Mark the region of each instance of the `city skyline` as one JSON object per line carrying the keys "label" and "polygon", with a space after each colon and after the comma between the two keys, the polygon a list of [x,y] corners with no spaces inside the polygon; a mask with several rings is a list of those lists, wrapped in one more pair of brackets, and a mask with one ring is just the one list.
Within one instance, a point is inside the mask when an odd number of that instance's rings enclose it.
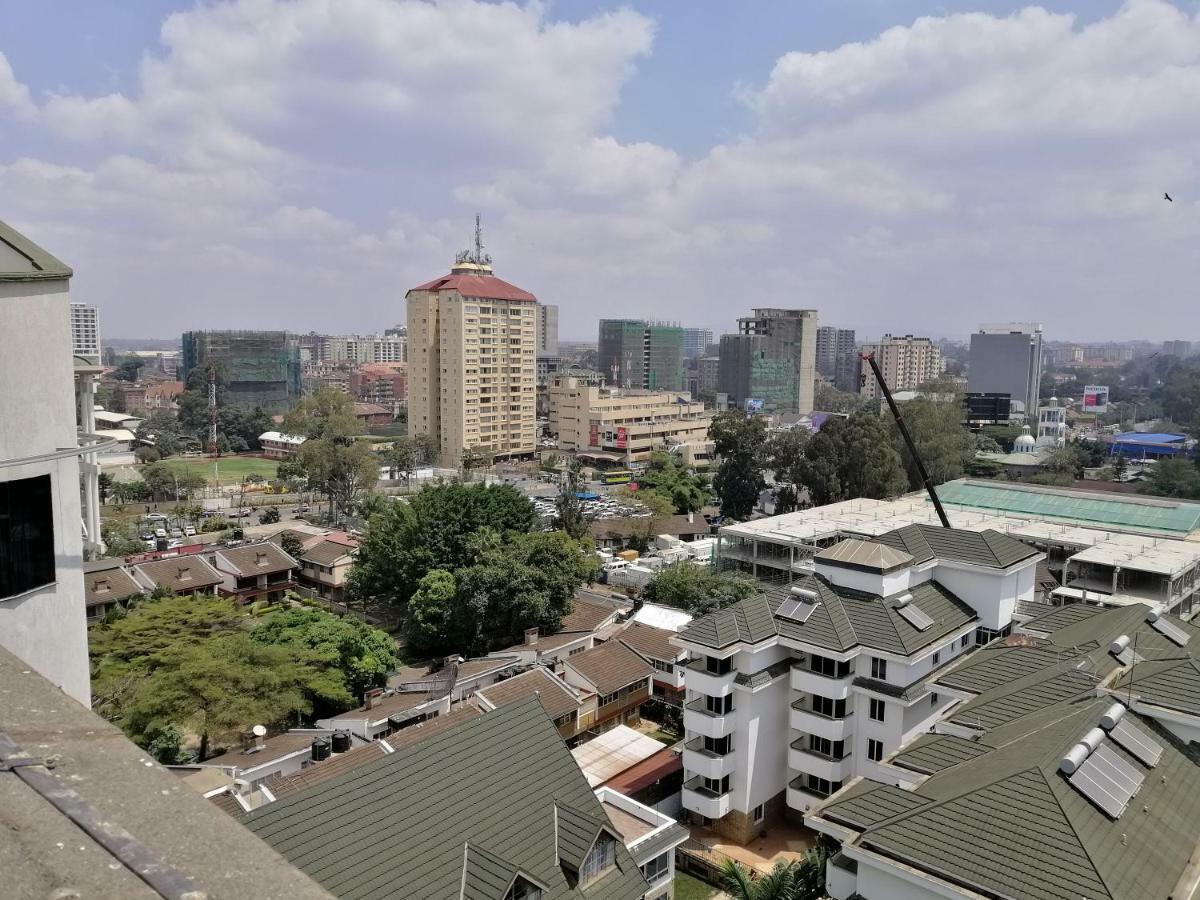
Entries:
{"label": "city skyline", "polygon": [[[1005,2],[843,4],[833,11],[767,2],[748,23],[714,8],[567,2],[548,7],[466,3],[433,5],[360,0],[334,18],[329,0],[201,5],[164,0],[109,15],[80,2],[6,11],[7,34],[32,37],[0,41],[0,177],[6,220],[77,261],[76,299],[99,307],[107,336],[162,338],[190,329],[239,327],[367,333],[404,318],[403,292],[443,271],[469,239],[471,216],[481,211],[497,274],[560,306],[562,340],[587,339],[599,318],[638,317],[653,297],[656,317],[727,334],[743,310],[759,303],[817,308],[823,323],[856,329],[864,339],[887,332],[963,338],[1001,307],[1006,319],[1042,321],[1048,339],[1200,337],[1200,316],[1187,293],[1200,272],[1193,248],[1200,233],[1193,81],[1200,73],[1200,19],[1166,0],[1047,4],[1044,10]],[[748,278],[771,283],[779,296],[729,307]],[[454,50],[458,73],[449,80],[435,57]],[[500,63],[496,47],[520,47],[521,64]]]}

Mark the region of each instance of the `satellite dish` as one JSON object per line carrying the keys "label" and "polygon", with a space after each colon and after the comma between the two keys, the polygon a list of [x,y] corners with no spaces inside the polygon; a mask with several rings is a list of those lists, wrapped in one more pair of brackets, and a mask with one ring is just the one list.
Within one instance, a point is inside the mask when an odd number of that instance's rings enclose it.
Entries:
{"label": "satellite dish", "polygon": [[253,726],[252,733],[257,737],[265,737],[267,730],[262,724]]}

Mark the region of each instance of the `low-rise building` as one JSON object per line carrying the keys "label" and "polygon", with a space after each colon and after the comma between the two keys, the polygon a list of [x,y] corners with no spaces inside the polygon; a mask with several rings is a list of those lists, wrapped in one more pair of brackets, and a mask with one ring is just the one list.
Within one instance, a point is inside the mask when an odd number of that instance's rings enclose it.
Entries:
{"label": "low-rise building", "polygon": [[319,540],[310,542],[299,556],[299,579],[302,584],[315,590],[323,597],[338,601],[343,600],[346,581],[354,562],[353,554],[358,542],[343,532],[332,532]]}
{"label": "low-rise building", "polygon": [[393,410],[377,403],[354,402],[354,415],[360,426],[383,425],[391,424],[395,417]]}
{"label": "low-rise building", "polygon": [[424,691],[412,692],[388,692],[380,690],[373,690],[368,692],[364,703],[358,708],[316,721],[318,727],[331,730],[344,730],[363,740],[372,741],[387,737],[397,732],[450,712],[450,695],[434,696]]}
{"label": "low-rise building", "polygon": [[144,596],[145,590],[124,567],[120,559],[104,559],[83,564],[86,611],[89,623],[93,623],[104,619],[107,614],[119,608],[126,608],[135,600]]}
{"label": "low-rise building", "polygon": [[591,730],[598,733],[617,724],[622,724],[639,719],[641,705],[651,697],[651,683],[655,670],[647,661],[619,641],[609,641],[597,647],[571,656],[563,664],[563,680],[580,690],[596,696],[596,718]]}
{"label": "low-rise building", "polygon": [[555,377],[549,388],[549,431],[557,439],[559,448],[590,459],[628,464],[648,461],[652,452],[680,444],[703,443],[707,438],[711,415],[700,402],[693,402],[687,393],[595,387],[574,376],[562,375]]}
{"label": "low-rise building", "polygon": [[262,434],[258,438],[264,457],[268,459],[284,459],[294,455],[306,440],[304,436],[289,435],[276,431],[269,431]]}
{"label": "low-rise building", "polygon": [[564,740],[570,745],[575,745],[596,722],[596,694],[584,694],[544,667],[538,666],[527,671],[478,690],[474,699],[476,705],[485,711],[511,705],[535,696]]}
{"label": "low-rise building", "polygon": [[224,576],[199,555],[183,555],[143,562],[131,566],[130,572],[136,582],[149,592],[159,589],[173,595],[197,597],[204,596],[216,596],[219,588],[224,582]]}
{"label": "low-rise building", "polygon": [[502,680],[513,676],[522,665],[520,657],[503,655],[467,659],[457,656],[448,657],[436,667],[406,667],[388,679],[387,688],[400,691],[425,691],[431,694],[448,693],[454,702],[469,699],[478,691]]}
{"label": "low-rise building", "polygon": [[684,672],[688,659],[687,651],[671,642],[675,632],[631,620],[628,626],[614,637],[647,661],[654,669],[652,696],[672,706],[681,706],[684,695]]}
{"label": "low-rise building", "polygon": [[595,791],[596,798],[600,801],[605,813],[651,888],[644,896],[646,900],[664,900],[673,896],[673,885],[675,874],[675,849],[689,839],[689,833],[672,818],[613,789],[601,787]]}
{"label": "low-rise building", "polygon": [[221,549],[212,554],[213,565],[222,575],[221,593],[236,599],[240,603],[250,603],[260,600],[276,603],[282,601],[286,590],[294,586],[299,563],[274,543],[265,541],[240,547]]}

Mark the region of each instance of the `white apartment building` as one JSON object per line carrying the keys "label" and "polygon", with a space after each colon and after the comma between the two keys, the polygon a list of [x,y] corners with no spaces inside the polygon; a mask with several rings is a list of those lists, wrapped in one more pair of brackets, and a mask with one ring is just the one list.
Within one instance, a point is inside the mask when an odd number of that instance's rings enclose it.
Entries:
{"label": "white apartment building", "polygon": [[[924,384],[941,376],[945,369],[940,350],[929,338],[910,335],[894,336],[886,333],[879,342],[863,344],[860,352],[873,354],[891,391],[914,390]],[[863,362],[860,395],[872,399],[883,396],[868,364]]]}
{"label": "white apartment building", "polygon": [[71,303],[70,308],[71,320],[72,352],[74,356],[80,357],[93,365],[101,365],[101,351],[98,327],[98,310],[95,306],[79,303]]}
{"label": "white apartment building", "polygon": [[686,671],[683,805],[695,819],[738,842],[749,840],[788,811],[803,813],[857,776],[896,781],[882,760],[944,716],[959,700],[929,687],[929,679],[969,649],[1010,632],[1018,603],[1032,601],[1039,551],[995,531],[976,532],[916,525],[868,541],[847,539],[815,554],[813,574],[689,623],[673,640],[694,657]]}
{"label": "white apartment building", "polygon": [[652,452],[681,446],[706,445],[711,416],[702,402],[693,401],[688,393],[598,387],[584,378],[568,375],[556,375],[549,388],[549,430],[557,439],[559,448],[588,458],[629,464],[648,461]]}
{"label": "white apartment building", "polygon": [[362,364],[407,362],[407,337],[395,334],[374,335],[357,335],[325,336],[320,340],[318,362],[350,362]]}
{"label": "white apartment building", "polygon": [[537,337],[536,352],[538,357],[557,357],[559,353],[559,306],[552,304],[544,304],[539,302],[537,308]]}
{"label": "white apartment building", "polygon": [[460,466],[464,449],[471,448],[494,458],[525,456],[536,451],[535,389],[537,305],[534,295],[493,276],[491,266],[480,254],[475,261],[464,256],[448,274],[410,290],[406,296],[409,349],[409,433],[432,435],[440,447],[440,465],[454,467]]}
{"label": "white apartment building", "polygon": [[0,221],[0,549],[0,644],[86,707],[90,702],[84,589],[80,457],[98,448],[94,437],[78,434],[72,355],[63,337],[71,327],[69,288],[72,269]]}

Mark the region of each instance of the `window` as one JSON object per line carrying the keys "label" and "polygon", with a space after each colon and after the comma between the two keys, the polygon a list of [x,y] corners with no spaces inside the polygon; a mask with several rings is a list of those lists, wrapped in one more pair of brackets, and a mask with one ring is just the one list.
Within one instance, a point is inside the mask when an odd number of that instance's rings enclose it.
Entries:
{"label": "window", "polygon": [[728,713],[732,710],[732,693],[721,697],[705,696],[707,712],[717,715],[722,715]]}
{"label": "window", "polygon": [[759,804],[758,806],[754,807],[751,813],[752,822],[755,824],[761,823],[765,817],[765,813],[764,804]]}
{"label": "window", "polygon": [[619,698],[619,692],[615,692],[613,693],[600,695],[598,701],[598,706],[604,706],[617,701]]}
{"label": "window", "polygon": [[711,674],[720,675],[727,674],[732,671],[732,657],[720,659],[709,656],[706,659],[706,671]]}
{"label": "window", "polygon": [[730,776],[726,775],[721,778],[717,779],[706,777],[703,778],[703,785],[705,789],[715,794],[723,794],[728,792],[730,788]]}
{"label": "window", "polygon": [[848,661],[839,662],[823,656],[812,654],[810,658],[810,670],[815,673],[830,678],[846,678],[850,673],[850,665]]}
{"label": "window", "polygon": [[845,705],[846,701],[843,699],[835,700],[815,694],[811,696],[812,711],[816,714],[831,718],[845,718]]}
{"label": "window", "polygon": [[969,645],[970,636],[969,634],[965,634],[961,636],[959,644],[960,648],[965,648]]}
{"label": "window", "polygon": [[886,681],[887,677],[887,660],[879,658],[872,658],[871,663],[871,677],[877,680]]}
{"label": "window", "polygon": [[653,658],[651,658],[651,664],[655,670],[669,674],[673,673],[673,663],[667,662]]}
{"label": "window", "polygon": [[869,718],[875,721],[881,722],[885,721],[885,702],[879,699],[871,698],[869,708]]}
{"label": "window", "polygon": [[580,875],[580,883],[585,884],[594,880],[615,864],[615,841],[608,834],[602,833],[589,853],[584,862]]}
{"label": "window", "polygon": [[840,789],[842,785],[841,781],[832,782],[828,780],[811,775],[807,776],[807,785],[809,792],[825,797],[830,795]]}
{"label": "window", "polygon": [[882,759],[883,753],[883,745],[881,741],[873,739],[868,739],[867,755],[870,760],[878,762]]}
{"label": "window", "polygon": [[1008,636],[1011,630],[1011,624],[1002,629],[998,630],[981,627],[977,628],[975,635],[975,642],[976,646],[982,646],[987,644],[996,639]]}
{"label": "window", "polygon": [[819,755],[832,759],[841,760],[844,756],[844,741],[835,741],[822,737],[814,735],[809,735],[809,747],[810,751]]}
{"label": "window", "polygon": [[541,889],[522,878],[518,876],[513,885],[505,895],[505,900],[540,900],[542,894]]}
{"label": "window", "polygon": [[652,884],[656,881],[665,877],[669,874],[670,866],[669,862],[670,852],[660,855],[641,866],[642,873],[648,883]]}
{"label": "window", "polygon": [[941,654],[940,650],[934,652],[932,656],[932,665],[937,666],[940,662],[940,658]]}
{"label": "window", "polygon": [[581,645],[580,647],[573,648],[569,651],[568,656],[573,656],[586,650],[586,646]]}
{"label": "window", "polygon": [[703,746],[706,751],[722,756],[728,754],[731,750],[731,740],[730,736],[715,738],[705,736],[703,739]]}
{"label": "window", "polygon": [[53,511],[50,475],[35,477],[0,483],[0,597],[9,597],[55,582]]}
{"label": "window", "polygon": [[573,711],[559,717],[554,720],[554,724],[558,727],[564,727],[573,723],[575,718],[575,712]]}

